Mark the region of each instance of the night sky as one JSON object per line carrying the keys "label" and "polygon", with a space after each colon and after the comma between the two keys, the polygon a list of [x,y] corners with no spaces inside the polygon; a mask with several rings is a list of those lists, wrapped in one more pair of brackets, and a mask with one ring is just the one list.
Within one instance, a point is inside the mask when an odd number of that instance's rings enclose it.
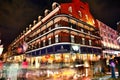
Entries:
{"label": "night sky", "polygon": [[[43,15],[45,9],[47,9],[51,10],[51,6],[54,1],[59,3],[64,2],[69,2],[72,0],[0,0],[0,38],[2,41],[3,46],[4,44],[4,51],[6,51],[7,47],[22,31],[31,24],[33,23],[33,20],[37,20],[37,18],[39,15]],[[116,30],[117,28],[116,22],[120,21],[120,0],[81,0],[88,2],[89,6],[90,6],[90,10],[93,16],[97,19]]]}

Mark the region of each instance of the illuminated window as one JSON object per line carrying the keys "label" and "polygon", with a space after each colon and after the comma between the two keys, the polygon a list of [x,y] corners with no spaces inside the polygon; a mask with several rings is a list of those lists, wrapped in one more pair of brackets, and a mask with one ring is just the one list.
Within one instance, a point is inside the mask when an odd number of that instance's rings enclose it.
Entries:
{"label": "illuminated window", "polygon": [[84,46],[85,42],[85,38],[82,38],[82,43]]}
{"label": "illuminated window", "polygon": [[43,32],[44,33],[46,33],[45,29]]}
{"label": "illuminated window", "polygon": [[89,34],[91,34],[89,30],[88,33]]}
{"label": "illuminated window", "polygon": [[88,15],[85,15],[86,20],[88,20]]}
{"label": "illuminated window", "polygon": [[69,12],[72,13],[72,8],[71,5],[68,9]]}
{"label": "illuminated window", "polygon": [[79,16],[82,17],[82,15],[81,11],[78,11]]}
{"label": "illuminated window", "polygon": [[56,43],[59,42],[59,38],[57,34],[55,37],[55,41]]}
{"label": "illuminated window", "polygon": [[49,27],[49,32],[51,29],[51,27]]}
{"label": "illuminated window", "polygon": [[89,44],[91,47],[92,43],[92,42],[93,41],[89,40]]}
{"label": "illuminated window", "polygon": [[58,27],[58,24],[55,24],[55,27]]}
{"label": "illuminated window", "polygon": [[81,32],[85,32],[84,31],[81,27]]}
{"label": "illuminated window", "polygon": [[45,40],[43,40],[43,46],[45,46]]}
{"label": "illuminated window", "polygon": [[49,38],[49,46],[51,43],[51,38]]}
{"label": "illuminated window", "polygon": [[92,21],[94,25],[95,23],[94,19],[93,18]]}
{"label": "illuminated window", "polygon": [[75,41],[74,37],[75,36],[71,35],[71,42],[74,43]]}

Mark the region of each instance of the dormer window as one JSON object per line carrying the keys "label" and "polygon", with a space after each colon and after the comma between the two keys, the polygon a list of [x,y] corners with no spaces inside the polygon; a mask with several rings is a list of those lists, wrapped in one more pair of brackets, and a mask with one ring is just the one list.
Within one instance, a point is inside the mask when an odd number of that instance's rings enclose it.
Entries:
{"label": "dormer window", "polygon": [[92,21],[94,25],[95,23],[94,19],[93,18]]}
{"label": "dormer window", "polygon": [[88,15],[85,15],[85,19],[88,20]]}
{"label": "dormer window", "polygon": [[82,17],[82,15],[81,11],[78,11],[79,16]]}
{"label": "dormer window", "polygon": [[71,5],[68,9],[69,12],[72,13],[72,8]]}

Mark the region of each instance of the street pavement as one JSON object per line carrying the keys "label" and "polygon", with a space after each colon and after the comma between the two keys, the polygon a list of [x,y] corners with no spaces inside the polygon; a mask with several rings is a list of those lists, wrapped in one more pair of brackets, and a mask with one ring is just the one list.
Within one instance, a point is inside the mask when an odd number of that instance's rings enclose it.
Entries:
{"label": "street pavement", "polygon": [[112,79],[111,76],[111,72],[106,72],[106,76],[101,77],[97,78],[93,78],[92,80],[116,80],[120,80],[120,79],[118,79],[118,72],[115,72],[116,76],[116,79]]}

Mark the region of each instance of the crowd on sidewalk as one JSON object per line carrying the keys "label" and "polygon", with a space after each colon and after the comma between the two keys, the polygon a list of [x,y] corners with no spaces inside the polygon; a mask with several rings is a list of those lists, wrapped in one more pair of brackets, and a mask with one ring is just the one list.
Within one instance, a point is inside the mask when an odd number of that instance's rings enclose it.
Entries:
{"label": "crowd on sidewalk", "polygon": [[[120,57],[111,57],[111,58],[105,58],[105,59],[102,59],[96,63],[94,64],[95,66],[94,67],[95,69],[93,71],[96,76],[96,73],[97,71],[100,71],[101,73],[106,74],[108,76],[108,74],[107,73],[109,73],[109,77],[110,75],[112,76],[110,78],[112,78],[112,79],[117,79],[120,78]],[[115,73],[117,73],[117,75]],[[95,64],[96,64],[96,65]]]}

